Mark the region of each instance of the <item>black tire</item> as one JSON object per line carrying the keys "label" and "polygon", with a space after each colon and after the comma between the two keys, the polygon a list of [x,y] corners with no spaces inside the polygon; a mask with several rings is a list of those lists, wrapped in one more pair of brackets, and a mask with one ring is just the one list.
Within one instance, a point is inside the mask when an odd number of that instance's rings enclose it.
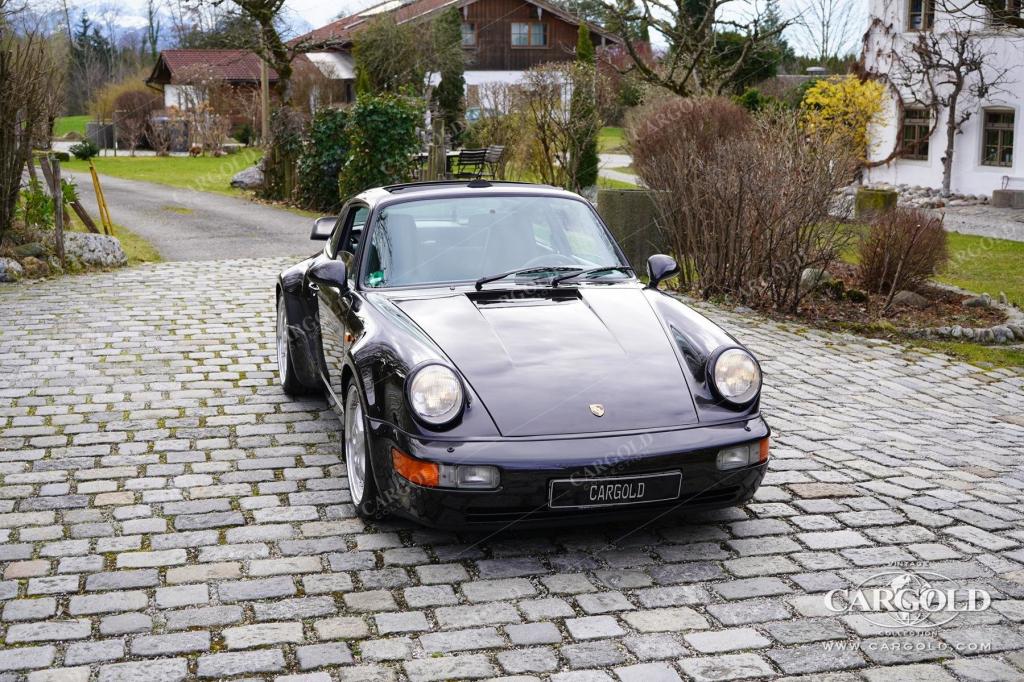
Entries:
{"label": "black tire", "polygon": [[283,296],[279,293],[277,297],[276,324],[275,333],[279,380],[285,393],[292,396],[300,396],[309,393],[308,389],[299,379],[296,371],[291,344],[291,336],[288,329],[287,309],[283,300]]}
{"label": "black tire", "polygon": [[381,520],[388,517],[388,512],[380,497],[374,475],[371,452],[370,431],[363,409],[358,388],[353,380],[347,388],[344,409],[343,452],[352,503],[358,516],[366,520]]}

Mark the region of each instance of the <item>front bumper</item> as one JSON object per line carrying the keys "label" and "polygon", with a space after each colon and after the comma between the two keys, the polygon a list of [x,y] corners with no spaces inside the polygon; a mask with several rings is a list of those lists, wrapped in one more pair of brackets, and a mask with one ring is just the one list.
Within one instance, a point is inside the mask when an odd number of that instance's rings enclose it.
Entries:
{"label": "front bumper", "polygon": [[[736,505],[752,498],[767,469],[767,463],[722,471],[717,468],[716,460],[719,449],[767,438],[771,432],[761,416],[743,422],[646,433],[568,436],[553,438],[447,442],[412,439],[384,422],[371,423],[373,467],[383,507],[390,512],[430,526],[445,528],[535,526],[619,521],[631,518],[669,516]],[[581,509],[551,508],[548,503],[550,481],[557,479],[589,479],[657,473],[680,470],[683,482],[677,500]],[[422,460],[446,464],[470,464],[498,466],[502,476],[497,490],[464,490],[421,487],[393,473],[390,453],[392,446]]]}

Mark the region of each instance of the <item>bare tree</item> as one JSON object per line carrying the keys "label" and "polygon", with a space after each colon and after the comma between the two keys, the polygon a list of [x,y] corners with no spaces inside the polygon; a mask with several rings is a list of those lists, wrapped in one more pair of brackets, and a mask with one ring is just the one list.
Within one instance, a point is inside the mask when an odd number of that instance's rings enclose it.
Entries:
{"label": "bare tree", "polygon": [[0,240],[12,226],[24,168],[34,144],[47,138],[50,118],[58,108],[62,81],[60,68],[43,36],[35,29],[30,27],[16,35],[7,24],[17,8],[7,0],[0,0]]}
{"label": "bare tree", "polygon": [[162,103],[160,96],[152,90],[128,90],[118,95],[114,101],[114,105],[118,136],[130,150],[130,155],[134,156],[137,148],[149,131],[152,113],[155,109],[159,108]]}
{"label": "bare tree", "polygon": [[962,14],[962,7],[950,2],[940,4],[941,19],[932,30],[920,31],[908,39],[897,33],[891,33],[882,64],[889,66],[886,77],[905,103],[918,105],[931,110],[934,131],[941,122],[945,124],[945,147],[943,157],[942,197],[950,195],[956,141],[966,124],[977,112],[981,104],[1007,92],[1007,87],[1012,83],[1017,63],[1001,63],[994,43],[978,30],[985,27],[985,16]]}
{"label": "bare tree", "polygon": [[794,40],[804,53],[817,56],[821,62],[848,54],[855,46],[862,30],[859,4],[845,0],[806,0],[794,22]]}
{"label": "bare tree", "polygon": [[286,40],[281,31],[282,16],[285,11],[285,0],[176,0],[193,11],[200,12],[205,8],[214,12],[224,12],[226,5],[239,12],[241,16],[254,24],[256,35],[246,41],[247,45],[241,46],[252,50],[278,75],[273,87],[282,104],[289,105],[292,99],[291,81],[294,70],[293,65],[295,58],[302,54],[323,48],[326,43],[308,38],[292,40]]}
{"label": "bare tree", "polygon": [[[648,44],[630,31],[623,31],[621,37],[632,62],[623,72],[633,72],[646,82],[666,89],[681,96],[700,94],[720,94],[728,90],[737,76],[755,55],[772,47],[774,41],[789,24],[785,21],[769,23],[767,11],[755,6],[745,15],[739,11],[722,11],[737,0],[705,0],[694,2],[682,0],[639,0],[638,4],[613,2],[609,0],[606,5],[611,16],[621,25],[643,25],[662,35],[669,45],[663,60],[656,64],[648,58]],[[743,36],[738,52],[732,49],[725,59],[719,45],[719,36],[727,31]]]}
{"label": "bare tree", "polygon": [[583,113],[571,111],[571,93],[575,88],[592,87],[597,77],[592,65],[576,62],[537,66],[525,73],[521,86],[514,90],[515,109],[523,114],[524,128],[517,151],[523,164],[541,178],[544,183],[580,190],[574,183],[579,174],[582,157],[573,153],[575,140],[597,133],[601,125],[595,108]]}
{"label": "bare tree", "polygon": [[994,24],[1019,29],[1024,28],[1024,6],[1017,0],[947,0],[945,10],[955,16],[989,16]]}
{"label": "bare tree", "polygon": [[147,0],[146,10],[147,22],[144,45],[148,45],[150,57],[154,63],[158,58],[161,27],[158,10],[155,0]]}
{"label": "bare tree", "polygon": [[159,120],[154,121],[151,126],[149,134],[149,140],[151,145],[158,156],[168,156],[173,141],[174,133],[179,119],[176,112],[172,111]]}
{"label": "bare tree", "polygon": [[234,101],[231,95],[231,88],[213,69],[205,65],[196,64],[184,69],[179,76],[181,107],[188,121],[191,140],[202,147],[204,151],[208,151],[218,156],[230,125],[230,108]]}

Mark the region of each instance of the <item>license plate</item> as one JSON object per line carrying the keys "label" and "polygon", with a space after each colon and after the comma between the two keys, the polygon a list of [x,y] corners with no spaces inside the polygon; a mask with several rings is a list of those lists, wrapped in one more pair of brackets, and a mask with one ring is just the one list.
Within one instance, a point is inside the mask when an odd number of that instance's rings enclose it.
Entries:
{"label": "license plate", "polygon": [[679,498],[681,486],[681,471],[636,476],[578,479],[560,479],[551,481],[549,491],[549,508],[585,508],[639,504],[673,500]]}

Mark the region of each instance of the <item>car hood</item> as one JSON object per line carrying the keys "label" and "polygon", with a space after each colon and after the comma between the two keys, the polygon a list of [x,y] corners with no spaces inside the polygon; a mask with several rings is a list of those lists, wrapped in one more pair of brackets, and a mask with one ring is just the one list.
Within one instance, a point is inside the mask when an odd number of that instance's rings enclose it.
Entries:
{"label": "car hood", "polygon": [[441,348],[457,367],[483,403],[503,436],[538,436],[679,427],[698,422],[693,401],[676,354],[658,318],[639,288],[609,287],[581,287],[555,290],[457,293],[441,297],[395,300],[395,304]]}

